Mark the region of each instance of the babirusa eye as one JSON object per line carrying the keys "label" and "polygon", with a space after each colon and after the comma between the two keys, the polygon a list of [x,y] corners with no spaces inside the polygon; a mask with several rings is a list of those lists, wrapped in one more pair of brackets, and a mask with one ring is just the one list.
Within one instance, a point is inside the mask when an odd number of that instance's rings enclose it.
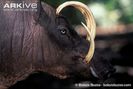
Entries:
{"label": "babirusa eye", "polygon": [[66,34],[66,29],[62,28],[64,29],[60,29],[61,34],[64,34],[62,35]]}

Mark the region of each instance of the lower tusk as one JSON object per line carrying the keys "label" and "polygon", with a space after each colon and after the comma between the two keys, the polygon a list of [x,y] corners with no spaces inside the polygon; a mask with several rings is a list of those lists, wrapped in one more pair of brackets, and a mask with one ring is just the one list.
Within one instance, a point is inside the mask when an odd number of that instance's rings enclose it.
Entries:
{"label": "lower tusk", "polygon": [[88,52],[86,58],[85,58],[87,63],[89,63],[92,58],[94,54],[95,45],[94,40],[94,38],[93,38],[91,33],[89,29],[90,28],[86,28],[88,27],[82,22],[80,23],[84,26],[88,33],[87,35],[87,39],[90,43],[90,47]]}

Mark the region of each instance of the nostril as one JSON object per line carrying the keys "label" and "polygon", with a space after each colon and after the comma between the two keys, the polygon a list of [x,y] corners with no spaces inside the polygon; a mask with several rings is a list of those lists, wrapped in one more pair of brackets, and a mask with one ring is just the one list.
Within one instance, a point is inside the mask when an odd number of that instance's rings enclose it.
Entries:
{"label": "nostril", "polygon": [[114,68],[112,69],[111,70],[106,72],[106,77],[108,78],[112,76],[114,74],[115,70]]}
{"label": "nostril", "polygon": [[112,73],[113,72],[108,71],[106,77],[107,75],[107,78],[111,77]]}
{"label": "nostril", "polygon": [[104,79],[110,77],[111,74],[110,74],[109,70],[107,70],[103,72],[103,77]]}

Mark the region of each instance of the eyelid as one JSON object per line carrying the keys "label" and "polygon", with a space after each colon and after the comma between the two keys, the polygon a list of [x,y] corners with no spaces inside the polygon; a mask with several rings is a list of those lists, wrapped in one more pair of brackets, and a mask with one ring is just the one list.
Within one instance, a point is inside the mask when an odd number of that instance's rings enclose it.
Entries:
{"label": "eyelid", "polygon": [[60,26],[57,27],[57,29],[68,29],[65,27],[60,25]]}

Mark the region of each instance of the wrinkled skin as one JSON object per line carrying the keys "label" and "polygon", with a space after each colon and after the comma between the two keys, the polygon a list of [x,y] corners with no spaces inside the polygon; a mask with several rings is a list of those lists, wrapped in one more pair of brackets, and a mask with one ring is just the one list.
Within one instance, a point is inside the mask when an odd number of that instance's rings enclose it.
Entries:
{"label": "wrinkled skin", "polygon": [[19,12],[11,11],[5,12],[7,11],[0,10],[0,21],[1,19],[0,28],[0,86],[4,86],[6,87],[10,86],[15,83],[19,80],[21,80],[25,78],[29,75],[35,72],[39,71],[46,72],[52,75],[62,79],[72,76],[76,75],[80,76],[89,77],[90,70],[89,68],[89,64],[84,63],[84,59],[87,53],[89,48],[89,44],[88,41],[81,37],[77,34],[64,16],[56,16],[55,11],[55,9],[54,9],[48,5],[43,3],[43,4],[37,3],[39,4],[37,12],[25,12]]}

